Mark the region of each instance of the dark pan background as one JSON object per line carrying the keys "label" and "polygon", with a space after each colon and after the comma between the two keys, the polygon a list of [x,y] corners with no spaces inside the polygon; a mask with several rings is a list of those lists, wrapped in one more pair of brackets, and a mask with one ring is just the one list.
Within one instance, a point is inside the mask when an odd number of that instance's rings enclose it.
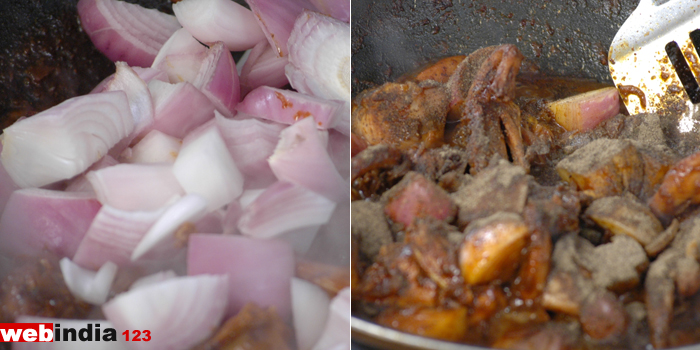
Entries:
{"label": "dark pan background", "polygon": [[538,0],[352,0],[352,90],[353,96],[364,89],[391,80],[434,59],[446,56],[469,53],[484,46],[508,43],[517,45],[524,55],[538,63],[542,70],[551,74],[592,78],[600,81],[611,82],[607,64],[607,56],[610,44],[618,29],[638,4],[639,0],[576,0],[566,1]]}

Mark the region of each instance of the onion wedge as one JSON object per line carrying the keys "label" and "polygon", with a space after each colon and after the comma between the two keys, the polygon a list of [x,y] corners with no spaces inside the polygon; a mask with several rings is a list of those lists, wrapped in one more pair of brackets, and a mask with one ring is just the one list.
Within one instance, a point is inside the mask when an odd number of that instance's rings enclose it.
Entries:
{"label": "onion wedge", "polygon": [[288,55],[287,43],[296,19],[305,9],[314,9],[314,6],[307,0],[247,0],[248,4],[255,15],[255,17],[272,47],[274,47],[279,57],[284,57]]}
{"label": "onion wedge", "polygon": [[117,272],[118,267],[113,262],[107,262],[96,272],[82,268],[74,263],[69,258],[62,258],[59,263],[66,284],[70,291],[77,297],[89,303],[96,305],[101,305],[105,303]]}
{"label": "onion wedge", "polygon": [[618,114],[620,108],[619,93],[615,87],[609,87],[576,95],[563,99],[549,103],[548,106],[558,124],[568,131],[587,131],[596,127],[599,123],[612,117]]}
{"label": "onion wedge", "polygon": [[207,200],[210,211],[218,209],[234,200],[242,193],[244,179],[233,160],[217,128],[213,125],[207,128],[198,135],[194,135],[188,141],[184,143],[173,166],[175,176],[187,194],[198,194]]}
{"label": "onion wedge", "polygon": [[243,51],[251,48],[260,42],[265,41],[265,35],[257,23],[254,15],[251,11],[239,4],[230,0],[183,0],[173,4],[173,11],[179,22],[196,38],[200,41],[207,44],[223,41],[229,51]]}
{"label": "onion wedge", "polygon": [[247,302],[253,302],[262,307],[274,306],[281,317],[285,320],[289,320],[291,315],[290,281],[294,273],[294,253],[287,243],[274,240],[261,240],[238,236],[229,236],[210,234],[192,234],[189,240],[187,261],[188,275],[213,274],[224,274],[228,275],[229,291],[227,316],[232,316],[239,312]]}
{"label": "onion wedge", "polygon": [[228,117],[233,117],[235,108],[240,99],[240,90],[239,79],[235,63],[230,52],[224,46],[222,42],[215,42],[209,49],[192,84],[202,91],[212,101],[219,112]]}
{"label": "onion wedge", "polygon": [[245,235],[257,238],[271,238],[283,233],[306,227],[316,227],[328,222],[335,208],[335,202],[303,187],[284,182],[279,182],[272,185],[249,205],[244,207],[243,213],[238,223],[239,230]]}
{"label": "onion wedge", "polygon": [[181,148],[182,140],[165,134],[157,130],[152,130],[137,143],[132,147],[130,152],[126,157],[123,153],[123,160],[129,163],[164,163],[173,164]]}
{"label": "onion wedge", "polygon": [[80,174],[92,164],[107,154],[108,150],[133,131],[134,125],[126,94],[120,90],[71,98],[62,103],[31,117],[19,121],[4,130],[2,139],[3,147],[0,159],[3,165],[16,184],[23,188],[30,187],[39,187]]}
{"label": "onion wedge", "polygon": [[350,28],[349,24],[321,14],[305,10],[296,21],[288,42],[289,52],[289,63],[286,67],[286,74],[292,87],[300,92],[328,99],[350,102],[350,81],[351,77],[350,48]]}
{"label": "onion wedge", "polygon": [[328,319],[326,326],[318,342],[314,345],[313,350],[330,350],[328,349],[338,350],[349,349],[350,339],[350,334],[347,330],[350,328],[351,310],[350,288],[345,288],[336,295],[331,302],[329,310]]}
{"label": "onion wedge", "polygon": [[261,86],[266,86],[280,88],[288,84],[288,80],[285,74],[285,67],[288,62],[287,57],[278,57],[270,44],[266,41],[258,43],[253,49],[247,51],[248,55],[241,67],[239,62],[237,66],[240,70],[241,97],[245,96],[254,89]]}
{"label": "onion wedge", "polygon": [[283,90],[265,86],[262,86],[250,92],[245,98],[237,107],[238,111],[261,118],[284,124],[290,125],[301,119],[309,117],[313,118],[318,128],[323,130],[333,127],[341,117],[339,114],[345,112],[342,103],[327,100],[303,94],[288,90]]}
{"label": "onion wedge", "polygon": [[113,78],[106,87],[106,91],[124,91],[127,97],[133,118],[134,129],[134,133],[139,133],[153,122],[154,114],[154,106],[150,91],[142,78],[130,67],[124,62],[116,62],[116,71]]}
{"label": "onion wedge", "polygon": [[149,88],[152,94],[155,107],[155,112],[154,121],[150,128],[144,130],[143,135],[151,130],[157,130],[174,137],[182,138],[190,132],[214,117],[214,105],[209,98],[189,82],[183,82],[175,84],[171,84],[159,81],[153,81],[149,84]]}
{"label": "onion wedge", "polygon": [[[313,119],[306,118],[283,130],[278,144],[273,155],[268,160],[271,168],[279,180],[296,184],[305,187],[322,195],[333,201],[339,202],[345,200],[349,197],[349,187],[337,171],[326,149],[326,140],[320,136]],[[324,131],[324,136],[328,135]]]}
{"label": "onion wedge", "polygon": [[298,278],[292,278],[291,285],[291,290],[294,326],[298,350],[310,350],[322,334],[327,318],[330,301],[328,295],[323,289],[309,282]]}
{"label": "onion wedge", "polygon": [[131,349],[161,349],[182,350],[189,349],[209,337],[219,325],[226,309],[227,301],[228,282],[226,276],[199,275],[201,276],[178,277],[132,290],[121,294],[103,305],[102,309],[108,321],[112,322],[119,333],[128,330],[148,330],[151,338],[148,342],[129,342]]}
{"label": "onion wedge", "polygon": [[180,26],[175,17],[152,9],[147,9],[137,5],[115,0],[80,0],[77,5],[82,27],[99,50],[112,61],[125,61],[131,66],[150,67],[159,50],[167,40]]}

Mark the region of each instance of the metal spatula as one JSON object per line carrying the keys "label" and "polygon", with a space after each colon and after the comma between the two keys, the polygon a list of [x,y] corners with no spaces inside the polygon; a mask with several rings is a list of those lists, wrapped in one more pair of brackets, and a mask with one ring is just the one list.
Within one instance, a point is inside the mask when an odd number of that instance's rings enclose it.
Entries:
{"label": "metal spatula", "polygon": [[612,42],[609,54],[609,66],[611,75],[631,115],[647,112],[669,112],[692,116],[697,108],[695,104],[700,103],[700,87],[697,82],[700,77],[700,58],[698,54],[700,47],[700,0],[641,0],[639,5],[619,30]]}

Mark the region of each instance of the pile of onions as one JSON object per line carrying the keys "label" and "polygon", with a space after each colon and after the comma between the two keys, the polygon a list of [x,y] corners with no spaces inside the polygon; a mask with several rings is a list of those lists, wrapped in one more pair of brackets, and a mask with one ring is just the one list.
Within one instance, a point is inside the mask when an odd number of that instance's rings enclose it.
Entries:
{"label": "pile of onions", "polygon": [[[0,173],[0,249],[8,256],[36,256],[46,250],[60,256],[65,282],[75,297],[101,307],[106,320],[120,332],[135,329],[150,329],[153,341],[125,344],[138,349],[187,349],[209,338],[226,319],[234,316],[249,302],[271,308],[295,330],[298,350],[349,348],[349,298],[346,290],[337,296],[295,275],[297,258],[349,268],[349,160],[350,53],[349,0],[248,0],[250,10],[229,0],[183,0],[173,4],[174,16],[116,0],[79,0],[78,10],[83,28],[98,49],[115,62],[115,72],[89,94],[72,98],[30,118],[22,119],[3,131]],[[143,277],[127,288],[111,286],[113,281],[136,275]],[[231,51],[246,51],[236,63]]]}

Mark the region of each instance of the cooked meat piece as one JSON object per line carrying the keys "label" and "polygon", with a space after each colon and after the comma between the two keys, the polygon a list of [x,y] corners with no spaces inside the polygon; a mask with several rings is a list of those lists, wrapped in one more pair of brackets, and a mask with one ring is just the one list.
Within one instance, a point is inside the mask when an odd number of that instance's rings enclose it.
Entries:
{"label": "cooked meat piece", "polygon": [[433,80],[445,84],[449,81],[450,78],[456,70],[458,66],[467,56],[462,55],[457,55],[444,58],[436,62],[425,67],[414,75],[407,76],[401,81],[406,81],[410,80],[415,82],[419,82],[427,80]]}
{"label": "cooked meat piece", "polygon": [[571,315],[579,315],[582,301],[591,291],[593,287],[591,282],[585,280],[579,273],[555,269],[549,276],[543,295],[541,303],[548,310]]}
{"label": "cooked meat piece", "polygon": [[583,304],[581,308],[580,316],[580,320],[583,331],[592,338],[598,340],[605,340],[609,341],[616,338],[620,338],[626,330],[627,322],[627,314],[622,304],[613,293],[604,291],[591,294]]}
{"label": "cooked meat piece", "polygon": [[339,266],[321,263],[305,259],[301,257],[296,257],[296,276],[315,284],[323,289],[332,297],[333,297],[344,288],[348,287],[351,278],[350,273],[346,267]]}
{"label": "cooked meat piece", "polygon": [[461,174],[465,174],[469,156],[464,150],[444,144],[443,147],[425,150],[417,154],[412,157],[413,166],[413,170],[423,175],[431,181],[439,181],[445,175],[449,173]]}
{"label": "cooked meat piece", "polygon": [[465,230],[466,236],[464,241],[459,250],[459,263],[465,281],[472,285],[485,283],[496,279],[507,280],[518,267],[523,258],[521,251],[527,245],[530,232],[526,224],[519,215],[512,213],[499,212],[491,216],[473,221]]}
{"label": "cooked meat piece", "polygon": [[367,199],[365,198],[377,199],[382,193],[390,188],[398,182],[410,169],[410,161],[403,156],[400,152],[385,145],[370,146],[351,159],[352,200]]}
{"label": "cooked meat piece", "polygon": [[645,282],[645,302],[647,309],[649,328],[650,326],[650,339],[653,346],[657,349],[661,349],[667,347],[671,320],[673,315],[674,293],[675,289],[672,274],[676,261],[681,257],[680,253],[674,250],[667,250],[658,257],[650,266]]}
{"label": "cooked meat piece", "polygon": [[227,320],[211,338],[194,348],[194,350],[247,350],[251,349],[262,350],[282,350],[293,349],[292,342],[293,337],[292,331],[278,315],[272,307],[265,310],[253,303],[247,303],[237,315]]}
{"label": "cooked meat piece", "polygon": [[351,133],[351,157],[353,157],[358,154],[362,151],[368,147],[367,143],[362,139],[358,136],[357,136],[353,133]]}
{"label": "cooked meat piece", "polygon": [[598,139],[577,150],[557,164],[556,169],[562,179],[575,185],[580,191],[594,199],[615,195],[619,195],[626,191],[636,194],[640,193],[644,180],[644,167],[642,158],[631,141],[623,140]]}
{"label": "cooked meat piece", "polygon": [[584,213],[584,217],[591,220],[614,235],[626,235],[633,238],[644,246],[650,244],[663,230],[662,225],[648,208],[648,207],[627,196],[611,196],[598,199],[593,202]]}
{"label": "cooked meat piece", "polygon": [[550,269],[550,261],[552,249],[552,242],[549,232],[538,227],[529,226],[532,233],[530,237],[530,243],[526,254],[512,288],[515,295],[522,300],[534,300],[540,297],[546,285],[548,276]]}
{"label": "cooked meat piece", "polygon": [[415,260],[420,265],[423,270],[436,284],[442,288],[447,288],[453,283],[462,284],[460,270],[457,264],[454,246],[450,244],[446,237],[448,231],[443,223],[434,219],[420,219],[408,228],[406,235],[406,242],[410,244],[413,250]]}
{"label": "cooked meat piece", "polygon": [[93,306],[74,297],[68,289],[64,281],[58,262],[58,258],[43,256],[35,260],[24,264],[10,272],[2,281],[0,288],[0,322],[10,323],[15,321],[15,318],[21,315],[61,318],[81,319],[87,317]]}
{"label": "cooked meat piece", "polygon": [[634,146],[636,147],[641,156],[644,169],[644,174],[642,188],[637,195],[641,200],[646,200],[653,196],[663,181],[666,174],[677,161],[678,157],[677,154],[665,145],[661,144],[647,144],[633,141]]}
{"label": "cooked meat piece", "polygon": [[522,167],[515,166],[505,161],[501,161],[493,165],[476,176],[467,184],[463,186],[451,196],[459,208],[458,219],[458,224],[460,228],[464,227],[474,220],[486,217],[500,211],[521,214],[525,206],[528,194],[529,177]]}
{"label": "cooked meat piece", "polygon": [[384,214],[394,222],[406,226],[411,225],[417,218],[426,217],[430,217],[447,222],[451,222],[454,218],[457,212],[457,208],[448,194],[441,188],[418,173],[414,172],[409,172],[399,183],[386,192],[382,199],[386,198],[386,205],[384,209]]}
{"label": "cooked meat piece", "polygon": [[666,173],[660,186],[649,202],[650,208],[659,219],[666,223],[670,222],[673,217],[680,214],[691,205],[700,203],[700,186],[696,186],[700,181],[700,151],[681,160],[677,163]]}
{"label": "cooked meat piece", "polygon": [[[520,68],[523,56],[514,45],[502,45],[492,49],[474,74],[468,91],[461,104],[461,112],[460,123],[456,126],[454,134],[450,138],[452,144],[465,148],[471,156],[470,163],[470,173],[475,174],[487,167],[495,156],[504,159],[509,159],[509,152],[515,163],[529,170],[529,163],[526,162],[521,127],[520,109],[512,102],[515,96],[515,78]],[[472,74],[466,74],[462,78],[467,81],[456,82],[457,86],[463,86],[467,84]],[[455,94],[463,96],[463,88],[457,88],[458,93],[453,92],[453,106],[455,103]],[[502,132],[505,128],[505,138]],[[463,72],[458,69],[457,74]],[[482,52],[487,53],[488,48]],[[453,84],[452,90],[456,91]]]}
{"label": "cooked meat piece", "polygon": [[402,307],[423,306],[433,307],[437,305],[438,285],[425,274],[415,258],[412,245],[403,243],[393,243],[382,247],[373,264],[367,268],[361,277],[361,281],[353,295],[357,295],[359,300],[372,304]]}
{"label": "cooked meat piece", "polygon": [[657,236],[648,244],[644,247],[649,257],[655,257],[669,245],[674,239],[680,227],[680,222],[675,218],[671,223],[662,233]]}
{"label": "cooked meat piece", "polygon": [[467,98],[478,72],[482,70],[481,68],[484,63],[499,46],[490,46],[488,47],[482,48],[470,54],[461,61],[456,68],[453,75],[449,79],[447,85],[450,91],[452,100],[451,105],[458,105],[463,103]]}
{"label": "cooked meat piece", "polygon": [[524,350],[570,350],[577,349],[576,343],[580,336],[580,329],[574,324],[550,323],[544,326],[532,327],[524,330],[512,332],[505,335],[492,344],[493,348],[501,349]]}
{"label": "cooked meat piece", "polygon": [[467,309],[462,307],[452,308],[439,308],[416,307],[404,309],[388,309],[380,313],[375,320],[378,324],[405,332],[427,337],[451,341],[458,341],[465,337],[468,330],[467,317]]}
{"label": "cooked meat piece", "polygon": [[593,282],[596,286],[620,293],[628,291],[636,287],[640,283],[641,275],[648,268],[649,262],[645,252],[641,245],[631,238],[624,235],[613,236],[610,243],[604,244],[591,249],[593,246],[587,242],[579,246],[576,257],[576,262],[583,268],[590,272]]}
{"label": "cooked meat piece", "polygon": [[381,204],[367,201],[353,201],[351,204],[351,228],[353,239],[353,243],[357,243],[359,247],[359,252],[364,259],[374,259],[382,245],[388,244],[393,242],[393,238],[387,222],[383,212]]}
{"label": "cooked meat piece", "polygon": [[581,206],[579,197],[574,188],[570,185],[561,183],[554,186],[541,186],[534,181],[530,181],[528,191],[528,195],[526,205],[523,212],[523,217],[529,226],[548,233],[552,237],[556,239],[560,236],[566,233],[579,231],[579,214],[581,211]]}
{"label": "cooked meat piece", "polygon": [[386,144],[401,150],[424,147],[428,148],[441,146],[443,140],[444,130],[449,103],[449,96],[444,85],[434,82],[425,82],[417,84],[412,82],[408,82],[404,84],[394,83],[387,83],[373,90],[369,90],[362,93],[355,99],[355,106],[352,111],[351,129],[353,133],[365,140],[369,145]]}

